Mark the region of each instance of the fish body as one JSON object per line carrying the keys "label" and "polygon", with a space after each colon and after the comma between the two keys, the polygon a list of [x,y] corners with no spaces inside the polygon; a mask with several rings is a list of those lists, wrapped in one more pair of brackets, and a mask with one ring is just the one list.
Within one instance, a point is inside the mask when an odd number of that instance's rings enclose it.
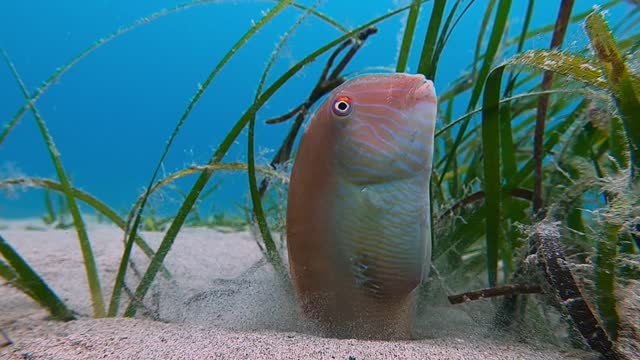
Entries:
{"label": "fish body", "polygon": [[332,335],[342,337],[373,338],[408,338],[411,334],[412,310],[417,287],[426,278],[430,266],[431,248],[429,210],[429,189],[437,102],[433,83],[420,75],[398,74],[376,74],[357,77],[336,88],[314,114],[301,139],[291,175],[287,208],[287,244],[292,281],[305,314],[315,320]]}

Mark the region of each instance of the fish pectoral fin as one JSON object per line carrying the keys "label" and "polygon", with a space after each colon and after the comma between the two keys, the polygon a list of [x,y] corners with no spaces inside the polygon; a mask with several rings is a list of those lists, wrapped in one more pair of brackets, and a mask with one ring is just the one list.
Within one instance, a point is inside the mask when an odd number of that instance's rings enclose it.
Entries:
{"label": "fish pectoral fin", "polygon": [[372,297],[381,299],[398,298],[405,297],[415,289],[420,284],[421,280],[420,271],[407,271],[400,268],[391,270],[392,265],[366,255],[362,254],[352,258],[352,270],[354,277],[354,285]]}

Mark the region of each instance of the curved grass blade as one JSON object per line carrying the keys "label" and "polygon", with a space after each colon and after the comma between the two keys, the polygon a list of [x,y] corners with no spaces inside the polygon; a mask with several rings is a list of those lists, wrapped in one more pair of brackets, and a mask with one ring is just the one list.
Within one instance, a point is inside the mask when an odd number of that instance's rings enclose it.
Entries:
{"label": "curved grass blade", "polygon": [[[468,109],[471,109],[475,107],[479,99],[487,76],[491,68],[496,55],[505,30],[508,17],[512,2],[511,0],[500,0],[497,6],[497,9],[488,43],[482,65],[475,80],[475,84],[470,99]],[[465,130],[461,129],[460,133],[463,134]]]}
{"label": "curved grass blade", "polygon": [[628,67],[623,58],[603,16],[598,13],[592,13],[586,19],[585,25],[589,37],[614,98],[629,142],[631,161],[631,178],[636,180],[640,171],[640,80],[634,80]]}
{"label": "curved grass blade", "polygon": [[477,66],[481,58],[484,58],[484,54],[481,54],[481,50],[487,31],[490,19],[496,4],[496,0],[489,0],[484,13],[476,41],[474,55],[474,60],[472,66],[471,79],[477,79]]}
{"label": "curved grass blade", "polygon": [[18,277],[18,276],[12,268],[6,263],[1,259],[0,260],[0,277],[1,277],[8,281],[9,283],[14,284]]}
{"label": "curved grass blade", "polygon": [[500,131],[501,121],[510,121],[501,118],[499,106],[500,88],[504,71],[507,66],[526,66],[553,72],[585,83],[591,86],[605,90],[607,85],[602,78],[602,72],[598,70],[591,60],[580,56],[551,50],[537,50],[524,52],[513,57],[491,71],[487,79],[484,90],[482,117],[482,150],[484,158],[484,175],[485,205],[487,220],[486,232],[487,250],[487,266],[490,285],[496,281],[498,258],[498,252],[501,242],[501,230],[500,232],[502,202],[501,198],[500,149]]}
{"label": "curved grass blade", "polygon": [[535,0],[529,0],[525,14],[525,18],[521,32],[518,37],[517,52],[520,53],[524,48],[524,44],[526,39],[526,35],[530,33],[529,28],[531,21],[535,4]]}
{"label": "curved grass blade", "polygon": [[471,0],[464,8],[458,16],[454,18],[458,7],[462,1],[458,0],[451,9],[446,19],[441,31],[434,51],[433,56],[427,77],[435,81],[440,57],[450,36],[457,25],[473,4],[475,0]]}
{"label": "curved grass blade", "polygon": [[138,228],[142,213],[149,195],[149,191],[158,175],[164,161],[174,140],[193,109],[214,79],[235,54],[241,48],[263,27],[276,15],[289,5],[293,1],[287,0],[282,0],[272,9],[258,22],[247,31],[232,47],[219,62],[208,76],[202,85],[198,89],[180,118],[171,135],[158,162],[150,181],[142,201],[139,207],[135,208],[134,217],[129,217],[134,219],[129,236],[126,243],[131,243],[131,238],[135,236]]}
{"label": "curved grass blade", "polygon": [[[10,245],[1,235],[0,237],[0,253],[6,260],[11,265],[12,269],[4,262],[0,263],[0,275],[9,281],[14,282],[28,295],[39,304],[48,310],[54,319],[58,320],[67,321],[75,319],[75,317],[65,304],[49,287],[46,283],[20,255]],[[14,278],[8,278],[4,275],[12,275]]]}
{"label": "curved grass blade", "polygon": [[[512,118],[511,103],[500,107],[500,115],[501,119],[508,119],[508,121],[500,121],[499,125],[500,141],[499,139],[500,149],[500,156],[502,160],[502,176],[506,178],[512,177],[517,171],[517,163],[516,154],[517,148],[514,143],[511,120]],[[502,251],[503,269],[504,279],[508,279],[510,274],[513,270],[512,244],[511,231],[506,231],[504,241],[499,246]],[[512,204],[511,197],[505,196],[503,200],[503,205],[506,216],[507,224],[507,229],[511,229],[512,220],[517,221],[518,212],[512,210]]]}
{"label": "curved grass blade", "polygon": [[[506,41],[505,46],[511,46],[521,41],[525,41],[542,35],[553,31],[556,24],[552,23],[550,24],[535,28],[528,32],[524,37],[524,39],[519,36],[513,38]],[[584,20],[593,10],[590,9],[577,14],[570,17],[569,23],[572,24],[580,22]],[[611,0],[603,4],[597,6],[602,11],[612,8],[615,6],[620,4],[623,0]],[[483,58],[484,54],[480,57]]]}
{"label": "curved grass blade", "polygon": [[[556,90],[538,91],[534,91],[503,98],[498,101],[500,105],[516,100],[524,99],[530,97],[534,97],[539,96],[543,94],[583,94],[586,96],[591,94],[586,91],[583,92],[579,90],[570,90],[554,89]],[[477,114],[483,112],[483,107],[479,107],[472,111],[466,113],[457,118],[438,130],[435,134],[436,138],[443,135],[443,133],[449,131],[455,126]]]}
{"label": "curved grass blade", "polygon": [[[618,109],[628,142],[630,161],[630,171],[631,185],[637,179],[640,166],[640,83],[635,84],[604,18],[601,14],[594,12],[586,18],[585,26],[593,48],[605,75]],[[606,329],[613,339],[617,338],[620,320],[617,310],[617,300],[615,295],[616,281],[616,264],[618,239],[621,226],[605,223],[606,236],[598,242],[596,262],[596,295],[598,309]]]}
{"label": "curved grass blade", "polygon": [[[80,61],[94,51],[115,39],[141,26],[152,22],[167,15],[181,11],[190,8],[217,2],[221,2],[221,0],[196,0],[190,2],[184,3],[171,8],[161,10],[138,20],[126,26],[119,29],[96,42],[74,57],[67,63],[60,67],[29,97],[27,102],[22,106],[4,127],[0,135],[0,146],[4,142],[7,137],[15,127],[29,108],[30,104],[35,103],[46,91],[49,87],[59,80],[59,78],[67,72]],[[321,12],[314,10],[312,14],[332,26],[343,32],[349,32],[346,28]],[[297,8],[307,11],[307,7],[297,3],[290,4]]]}
{"label": "curved grass blade", "polygon": [[[459,172],[459,162],[454,158],[451,174],[452,172],[451,180],[447,186],[450,198],[458,198],[461,192]],[[447,103],[446,109],[444,113],[443,120],[445,126],[450,124],[452,121],[454,102],[455,98],[451,98]],[[443,148],[447,148],[451,146],[452,142],[452,136],[451,132],[447,131],[443,140],[444,142]],[[441,204],[446,202],[442,196],[440,200]]]}
{"label": "curved grass blade", "polygon": [[0,134],[0,145],[2,144],[10,132],[17,124],[32,104],[34,104],[44,93],[49,87],[59,80],[59,78],[67,72],[80,61],[88,55],[99,48],[122,35],[143,25],[151,22],[166,15],[195,6],[215,2],[220,0],[199,0],[179,5],[170,9],[165,9],[138,20],[131,24],[119,29],[107,36],[97,41],[79,54],[74,57],[67,63],[59,68],[30,96],[25,104],[19,109]]}
{"label": "curved grass blade", "polygon": [[44,197],[46,213],[42,218],[45,223],[45,224],[49,225],[54,223],[56,218],[57,218],[50,192],[49,191],[45,189],[45,192]]}
{"label": "curved grass blade", "polygon": [[[485,228],[487,273],[489,286],[493,287],[497,285],[498,252],[502,244],[501,217],[501,168],[499,150],[500,152],[500,132],[501,122],[508,121],[500,116],[498,101],[488,101],[500,99],[500,84],[504,67],[499,67],[497,72],[489,74],[484,93],[484,103],[482,113],[482,139],[485,203],[485,212],[486,224]],[[493,74],[498,79],[494,80]]]}
{"label": "curved grass blade", "polygon": [[[147,187],[143,200],[139,207],[134,211],[133,222],[126,241],[125,250],[119,268],[111,299],[110,311],[117,311],[126,273],[128,261],[134,239],[137,233],[145,206],[150,194],[149,192],[157,177],[164,161],[174,140],[193,109],[214,79],[233,56],[262,28],[290,4],[292,0],[281,0],[240,38],[217,64],[193,97],[175,127],[165,147]],[[173,226],[174,220],[165,235],[165,239],[170,237],[172,241],[168,242],[162,241],[158,252],[153,258],[148,268],[160,266],[180,228]],[[142,289],[149,286],[157,270],[151,276],[148,269],[140,283],[145,287],[138,286],[135,295],[137,299],[142,299],[141,293],[146,293],[146,289]],[[135,302],[131,301],[125,312],[125,316],[133,316],[135,312]],[[191,205],[187,212],[183,214],[179,211],[178,216],[184,218],[181,223],[187,218]],[[194,203],[202,189],[193,197]],[[190,193],[187,199],[193,194]],[[186,208],[181,207],[180,211]],[[206,180],[202,185],[206,185]]]}
{"label": "curved grass blade", "polygon": [[[569,130],[572,125],[577,121],[579,114],[587,108],[588,100],[584,100],[577,105],[569,116],[562,122],[553,128],[553,131],[549,131],[546,137],[544,152],[549,153],[553,147],[557,145],[560,142],[562,134]],[[513,178],[507,179],[507,188],[512,188],[518,186],[524,182],[526,178],[532,174],[534,167],[534,162],[533,158],[529,158],[516,174],[515,174]]]}
{"label": "curved grass blade", "polygon": [[63,187],[63,191],[75,226],[79,241],[91,296],[94,317],[103,317],[105,314],[104,302],[97,268],[91,247],[84,221],[80,213],[79,208],[71,192],[72,187],[71,183],[66,174],[60,158],[60,154],[57,149],[54,141],[47,128],[45,123],[34,104],[29,100],[29,96],[25,86],[15,67],[9,58],[7,53],[3,50],[3,56],[18,84],[24,96],[29,102],[29,106],[34,116],[42,136],[45,142],[57,174]]}
{"label": "curved grass blade", "polygon": [[620,317],[617,311],[616,284],[616,264],[618,241],[620,230],[620,226],[607,223],[603,225],[604,229],[604,238],[600,239],[597,244],[597,254],[595,260],[596,305],[606,331],[613,340],[617,339],[620,325]]}
{"label": "curved grass blade", "polygon": [[603,77],[603,73],[599,68],[598,64],[591,59],[582,56],[554,50],[530,50],[514,56],[510,59],[504,62],[491,71],[496,72],[498,69],[507,66],[518,66],[547,71],[551,71],[555,73],[575,80],[586,84],[600,90],[608,90],[608,85],[606,81]]}
{"label": "curved grass blade", "polygon": [[[193,109],[213,80],[240,48],[242,48],[250,39],[258,31],[269,22],[272,17],[277,13],[293,3],[292,1],[279,1],[277,5],[257,23],[248,30],[232,47],[219,62],[208,76],[204,83],[198,89],[180,118],[173,131],[166,145],[150,181],[142,201],[139,206],[134,207],[131,214],[128,218],[128,222],[134,219],[131,232],[134,236],[137,231],[140,218],[146,204],[149,190],[155,181],[162,166],[162,164],[174,140]],[[297,7],[308,8],[301,5]]]}
{"label": "curved grass blade", "polygon": [[[179,171],[168,176],[157,182],[151,192],[154,193],[162,188],[179,179],[190,175],[208,171],[212,172],[221,170],[232,171],[247,171],[248,167],[245,163],[228,163],[205,166],[195,166]],[[72,187],[72,195],[77,199],[84,202],[106,218],[111,221],[122,230],[126,230],[126,223],[113,209],[90,194],[76,188]],[[34,178],[14,178],[0,181],[0,188],[19,185],[43,189],[63,193],[63,185],[50,179]],[[257,166],[256,171],[270,177],[276,178],[285,183],[289,180],[285,175],[267,167]],[[154,252],[141,236],[136,237],[136,243],[140,248],[149,258],[153,258]],[[172,276],[166,268],[162,267],[161,272],[169,280]],[[139,204],[141,200],[139,199],[135,204]],[[107,316],[115,316],[115,314],[110,314]]]}
{"label": "curved grass blade", "polygon": [[[73,197],[85,203],[114,223],[117,226],[124,231],[126,230],[126,223],[113,209],[90,194],[82,191],[74,187],[70,188]],[[55,191],[64,194],[64,187],[62,184],[49,179],[33,178],[15,178],[13,179],[7,179],[0,181],[0,188],[18,185],[44,189],[50,191]],[[155,253],[143,238],[138,236],[135,241],[136,245],[143,251],[147,257],[152,258]],[[167,278],[171,278],[170,272],[163,267],[162,269],[163,275]]]}
{"label": "curved grass blade", "polygon": [[[475,84],[472,91],[468,107],[468,111],[474,108],[480,98],[486,78],[489,73],[503,36],[512,1],[510,0],[500,0],[497,6],[496,14],[482,65],[478,73],[477,77],[474,78]],[[468,127],[468,120],[462,123],[457,135],[452,148],[447,155],[442,172],[446,174],[453,157],[455,156]],[[494,284],[489,285],[494,287]]]}
{"label": "curved grass blade", "polygon": [[[258,100],[245,112],[227,135],[213,155],[208,164],[213,165],[220,162],[237,137],[248,123],[251,112],[256,111],[287,81],[307,64],[343,41],[354,36],[363,30],[402,12],[409,8],[405,6],[397,9],[370,21],[339,37],[314,51],[302,60],[294,65],[261,94]],[[174,241],[188,214],[211,176],[210,172],[205,171],[198,178],[182,204],[175,218],[168,229],[156,255],[148,267],[136,291],[136,299],[143,299],[158,270]],[[132,301],[125,312],[125,316],[134,316],[136,312],[136,304]]]}
{"label": "curved grass blade", "polygon": [[[451,86],[439,96],[443,103],[451,97],[471,88],[474,83],[468,79],[476,78],[477,68],[477,64],[481,60],[485,60],[486,53],[480,53],[480,47],[483,42],[484,34],[488,32],[486,28],[489,20],[491,11],[488,11],[483,19],[479,32],[476,52],[474,54],[474,60],[469,70],[459,78],[453,81]],[[549,25],[533,29],[513,37],[505,41],[504,46],[509,47],[516,45],[516,43],[520,48],[520,44],[532,38],[541,36],[543,34],[551,32],[554,28],[554,24]],[[621,48],[632,48],[635,44],[636,48],[640,43],[640,35],[636,34],[632,34],[629,38],[620,40],[619,44]],[[578,14],[571,17],[570,22],[572,24],[584,20],[593,10],[589,10]],[[612,0],[598,7],[602,10],[608,9],[620,4],[621,0]],[[492,10],[489,8],[496,0],[492,0],[488,4],[486,10]],[[525,23],[527,15],[525,15]],[[633,52],[633,48],[629,51]],[[521,50],[515,51],[520,52]]]}
{"label": "curved grass blade", "polygon": [[[483,222],[484,214],[481,208],[474,210],[470,215],[466,216],[465,222],[459,226],[457,226],[449,238],[452,240],[435,248],[433,254],[433,261],[436,262],[441,261],[442,256],[449,256],[453,254],[460,256],[465,253],[467,253],[467,249],[479,239],[485,224]],[[477,234],[479,236],[474,236],[473,234]]]}
{"label": "curved grass blade", "polygon": [[[502,164],[502,176],[507,179],[512,179],[517,172],[517,162],[516,155],[517,149],[514,143],[514,135],[512,129],[511,122],[503,121],[500,127],[500,144]],[[503,249],[504,274],[504,278],[507,279],[513,267],[511,252],[514,235],[512,231],[507,232],[507,241],[504,241],[502,249]],[[525,18],[516,51],[517,53],[521,53],[524,47],[525,37],[528,32],[535,4],[535,0],[529,0],[525,14]],[[512,210],[513,205],[510,197],[506,197],[503,204],[505,214],[508,214],[509,224],[509,229],[515,220],[517,222],[518,213]],[[510,75],[503,97],[511,97],[517,82],[517,72],[513,71]],[[504,119],[513,119],[514,115],[512,110],[511,103],[501,107],[501,117]],[[507,187],[506,191],[507,193],[511,190]]]}
{"label": "curved grass blade", "polygon": [[[248,171],[248,164],[242,163],[215,163],[217,164],[203,165],[197,165],[175,172],[156,182],[151,191],[152,194],[158,191],[163,187],[183,177],[193,174],[204,172],[211,172],[211,173],[222,170],[231,171]],[[268,167],[256,166],[255,171],[267,176],[277,178],[284,182],[288,182],[289,180],[287,176]],[[142,196],[135,202],[138,207],[142,200]]]}
{"label": "curved grass blade", "polygon": [[[522,217],[522,213],[518,211],[511,197],[507,196],[503,200],[503,205],[504,213],[507,214],[507,229],[505,241],[502,242],[502,247],[503,273],[504,279],[508,279],[514,268],[513,261],[513,249],[517,248],[517,236],[512,229],[514,222],[520,221]],[[502,164],[502,176],[506,179],[510,179],[514,177],[517,171],[517,161],[516,156],[517,148],[514,143],[514,135],[512,128],[511,121],[502,121],[500,124],[500,145]],[[535,3],[535,0],[529,0],[525,13],[525,17],[516,50],[516,53],[522,53],[524,46],[525,38],[528,33]],[[513,92],[516,87],[518,72],[512,71],[509,78],[503,97],[507,98],[512,96]],[[513,119],[518,115],[513,114],[512,103],[501,105],[501,118],[506,119]],[[510,193],[512,188],[506,187],[502,190],[506,194]]]}
{"label": "curved grass blade", "polygon": [[401,45],[396,66],[396,72],[405,72],[410,52],[411,45],[413,40],[418,16],[422,2],[421,0],[413,0],[407,17],[405,28]]}
{"label": "curved grass blade", "polygon": [[[265,253],[267,260],[271,263],[282,279],[286,278],[287,273],[279,254],[274,241],[263,209],[262,198],[257,182],[256,173],[254,142],[255,138],[255,126],[257,109],[250,112],[248,126],[247,152],[248,160],[248,171],[247,171],[249,187],[253,211],[265,248]],[[306,18],[309,12],[306,12],[298,19],[284,35],[272,54],[259,81],[254,100],[254,104],[257,100],[262,92],[266,79],[282,48],[286,43],[290,37]],[[317,1],[314,6],[319,5]]]}
{"label": "curved grass blade", "polygon": [[446,4],[446,0],[435,0],[429,21],[429,22],[422,49],[417,72],[423,74],[429,78],[427,74],[431,75],[431,69],[433,60],[433,56],[436,46],[437,38],[439,31]]}
{"label": "curved grass blade", "polygon": [[283,264],[270,231],[268,223],[263,210],[261,197],[259,191],[256,176],[255,166],[254,140],[256,115],[255,110],[249,117],[248,132],[247,150],[248,158],[248,179],[253,211],[259,229],[265,246],[267,259],[274,267],[277,272],[282,276],[286,276],[286,270]]}
{"label": "curved grass blade", "polygon": [[[305,6],[296,2],[293,2],[289,5],[301,10],[305,12],[305,14],[309,14],[313,15],[322,20],[328,24],[334,27],[341,32],[346,33],[350,30],[344,26],[328,16],[320,12],[316,9],[317,5],[315,5],[312,7]],[[418,0],[421,1],[425,0]]]}

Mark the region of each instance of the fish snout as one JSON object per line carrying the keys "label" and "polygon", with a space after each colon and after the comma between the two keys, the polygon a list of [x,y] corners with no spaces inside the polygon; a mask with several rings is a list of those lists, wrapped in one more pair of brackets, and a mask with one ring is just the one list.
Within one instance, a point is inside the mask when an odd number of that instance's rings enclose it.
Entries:
{"label": "fish snout", "polygon": [[417,87],[414,92],[414,98],[417,104],[422,103],[427,103],[434,106],[437,102],[436,94],[433,82],[430,80],[424,79],[424,82]]}
{"label": "fish snout", "polygon": [[416,122],[415,124],[422,124],[422,130],[428,138],[433,138],[437,109],[437,97],[434,85],[432,81],[427,79],[420,74],[421,80],[416,84],[412,94],[410,96],[410,103],[408,104],[412,109],[413,116],[412,117]]}

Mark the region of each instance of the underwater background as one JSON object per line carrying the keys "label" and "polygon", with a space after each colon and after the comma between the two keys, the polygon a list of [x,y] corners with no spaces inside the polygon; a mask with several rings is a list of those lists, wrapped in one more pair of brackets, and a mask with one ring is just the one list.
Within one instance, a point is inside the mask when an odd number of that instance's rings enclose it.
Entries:
{"label": "underwater background", "polygon": [[[455,343],[461,331],[478,325],[489,332],[505,330],[517,340],[600,352],[604,358],[640,358],[640,95],[640,0],[566,0],[240,1],[195,0],[184,3],[168,1],[0,2],[0,279],[0,290],[28,296],[58,320],[75,320],[77,308],[82,316],[164,318],[156,294],[167,295],[169,319],[184,320],[178,312],[193,298],[244,308],[219,325],[253,324],[255,308],[264,311],[264,324],[268,329],[305,331],[294,318],[284,313],[297,311],[287,267],[289,257],[284,210],[291,153],[297,150],[298,127],[324,99],[317,97],[358,74],[396,71],[422,74],[435,81],[439,110],[434,139],[430,192],[431,272],[417,295],[418,333],[429,348],[429,310],[450,330],[439,334]],[[228,277],[219,265],[228,259],[238,272],[237,283],[213,284]],[[361,230],[375,238],[390,227],[378,221]],[[0,311],[0,336],[4,328],[20,311]],[[30,303],[0,294],[3,309]],[[308,200],[319,194],[316,187],[305,190],[300,206],[314,209]],[[175,271],[184,273],[184,287],[163,280]],[[227,308],[219,307],[207,317],[195,308],[198,319],[217,318]],[[246,289],[241,303],[225,296]],[[280,315],[265,304],[288,304]],[[318,216],[304,216],[302,226],[313,225]],[[284,114],[294,114],[285,123],[270,124]],[[438,307],[453,310],[452,316],[442,316]],[[229,234],[229,246],[214,242]],[[451,322],[455,315],[465,315],[466,322]],[[76,275],[57,276],[64,270],[78,271]],[[30,323],[13,329],[28,331]]]}
{"label": "underwater background", "polygon": [[[38,107],[61,154],[61,158],[75,186],[88,192],[118,211],[126,211],[143,191],[173,129],[193,95],[212,69],[243,33],[274,4],[270,1],[219,1],[182,10],[138,27],[83,58],[57,81],[38,101]],[[31,93],[61,66],[90,46],[117,30],[162,9],[180,5],[180,1],[87,1],[69,0],[61,2],[23,0],[0,2],[0,47],[6,51]],[[244,110],[252,103],[260,76],[276,44],[302,12],[288,7],[256,35],[231,60],[208,89],[187,120],[163,165],[167,174],[195,164],[204,164]],[[328,57],[326,53],[289,81],[259,112],[256,133],[257,164],[266,166],[288,130],[287,124],[265,125],[264,120],[285,113],[305,99],[315,84]],[[27,176],[54,178],[55,171],[31,113],[27,114],[0,147],[0,178]],[[443,90],[469,66],[487,0],[475,2],[457,26],[444,50],[435,89]],[[370,38],[348,66],[346,73],[392,71],[396,62],[407,12],[378,24],[379,32]],[[339,31],[310,15],[297,29],[277,59],[267,83],[273,80],[306,54],[339,35]],[[299,1],[303,5],[314,6],[347,27],[354,27],[410,1]],[[39,217],[45,211],[42,191],[13,188],[0,194],[0,218]],[[234,212],[247,203],[247,182],[245,173],[225,174],[213,181],[221,181],[221,187],[211,198],[213,211]],[[0,125],[5,126],[25,102],[8,66],[0,65]],[[536,1],[531,29],[555,22],[557,1]],[[585,48],[588,39],[580,24],[570,24],[564,48]],[[521,27],[527,1],[515,1],[511,9],[508,29],[515,35]],[[246,162],[246,129],[224,160]],[[170,194],[154,204],[162,211],[174,212],[181,200]],[[635,6],[630,3],[607,11],[608,20],[614,22],[626,15]],[[550,40],[550,32],[527,41],[525,48],[547,48]],[[577,0],[573,14],[588,10],[603,1]],[[419,16],[416,34],[424,34],[430,13],[425,9]],[[408,72],[415,72],[420,46],[414,46],[408,64]],[[464,101],[457,101],[453,117],[466,113]],[[193,179],[177,181],[178,187],[188,190]],[[505,59],[513,54],[499,53],[498,58]]]}

